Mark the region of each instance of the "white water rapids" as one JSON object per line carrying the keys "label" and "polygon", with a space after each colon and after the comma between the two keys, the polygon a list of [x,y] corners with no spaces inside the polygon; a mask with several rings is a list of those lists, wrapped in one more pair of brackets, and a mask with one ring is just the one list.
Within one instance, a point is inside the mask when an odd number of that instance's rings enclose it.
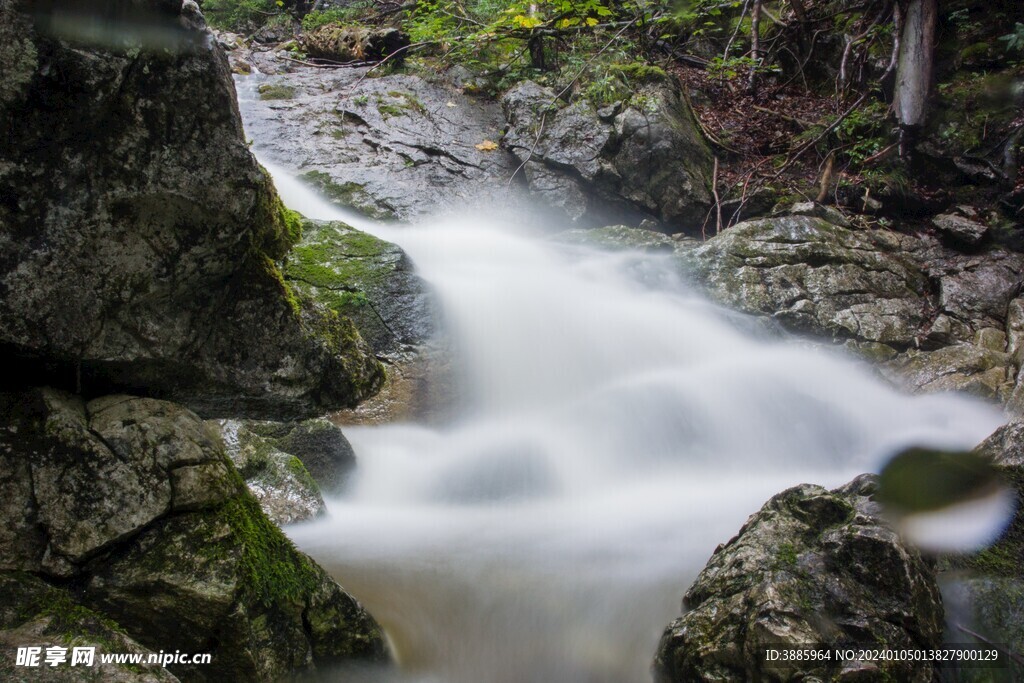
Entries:
{"label": "white water rapids", "polygon": [[[287,529],[298,545],[325,566],[387,629],[404,680],[444,683],[642,683],[650,680],[649,669],[660,633],[680,611],[680,597],[718,543],[724,542],[771,496],[801,481],[836,486],[879,466],[902,445],[971,448],[1004,421],[996,409],[960,396],[907,397],[884,385],[853,360],[803,344],[755,339],[666,273],[651,258],[566,248],[481,217],[402,227],[359,226],[402,246],[437,293],[470,406],[456,421],[439,427],[405,424],[345,428],[360,463],[346,495],[328,501],[330,518]],[[311,217],[353,220],[267,162],[287,205]],[[358,680],[395,681],[393,672]]]}

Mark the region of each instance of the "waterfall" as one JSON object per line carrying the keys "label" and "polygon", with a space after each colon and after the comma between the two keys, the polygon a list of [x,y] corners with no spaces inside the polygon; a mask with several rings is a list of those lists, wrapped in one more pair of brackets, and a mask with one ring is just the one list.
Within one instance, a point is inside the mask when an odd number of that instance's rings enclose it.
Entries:
{"label": "waterfall", "polygon": [[[442,426],[406,424],[345,428],[360,463],[345,493],[329,500],[329,518],[287,529],[296,543],[334,574],[386,627],[406,680],[445,683],[639,683],[651,680],[648,671],[660,633],[680,610],[680,597],[717,545],[728,540],[771,495],[803,481],[832,487],[879,466],[903,445],[972,448],[1004,420],[994,407],[958,395],[904,396],[875,377],[868,366],[813,344],[760,337],[686,287],[670,258],[569,247],[479,214],[399,227],[363,223],[359,226],[404,247],[437,294],[462,378],[466,410]],[[351,220],[266,161],[288,206],[313,217]],[[366,672],[364,680],[395,680]]]}

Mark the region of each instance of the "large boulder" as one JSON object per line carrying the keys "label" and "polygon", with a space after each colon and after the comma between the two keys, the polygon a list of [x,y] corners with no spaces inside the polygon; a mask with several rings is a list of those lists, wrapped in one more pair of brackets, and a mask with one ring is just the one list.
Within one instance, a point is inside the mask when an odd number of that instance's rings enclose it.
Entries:
{"label": "large boulder", "polygon": [[928,320],[924,303],[929,291],[928,279],[915,264],[887,245],[874,243],[870,234],[846,228],[813,216],[783,216],[740,223],[687,254],[694,275],[714,300],[744,312],[770,316],[793,330],[838,340],[851,339],[907,348],[923,333]]}
{"label": "large boulder", "polygon": [[207,414],[295,416],[356,403],[379,388],[383,372],[350,323],[291,294],[276,265],[298,236],[298,220],[282,207],[269,178],[252,157],[245,142],[227,62],[192,2],[94,2],[1,0],[0,5],[0,58],[13,69],[0,90],[0,351],[1,359],[47,381],[95,395],[121,389],[182,401]]}
{"label": "large boulder", "polygon": [[664,81],[644,85],[627,101],[599,110],[583,98],[563,106],[552,89],[527,81],[512,88],[501,100],[509,128],[503,143],[521,163],[530,190],[573,221],[589,225],[608,216],[635,225],[645,218],[660,222],[667,232],[699,231],[710,207],[711,156],[692,114],[679,89]]}
{"label": "large boulder", "polygon": [[681,243],[675,249],[689,276],[717,302],[746,313],[767,317],[789,330],[839,344],[881,365],[878,371],[899,386],[914,392],[964,391],[1009,404],[1011,410],[1024,411],[1024,390],[1013,389],[1021,364],[1020,339],[1024,309],[1014,303],[1024,275],[1024,256],[992,245],[982,253],[965,254],[952,249],[933,236],[854,226],[832,209],[811,204],[794,207],[791,213],[741,223],[693,248]]}
{"label": "large boulder", "polygon": [[[382,633],[369,615],[310,559],[298,551],[261,511],[228,458],[215,430],[182,406],[158,400],[119,395],[88,401],[59,391],[43,389],[0,394],[0,479],[6,486],[0,513],[0,572],[30,572],[45,581],[68,586],[75,592],[68,599],[114,621],[131,639],[153,650],[211,653],[212,664],[169,667],[173,674],[193,680],[277,680],[289,673],[345,662],[382,662],[387,658]],[[0,582],[0,605],[21,600],[3,593],[9,586]]]}
{"label": "large boulder", "polygon": [[932,566],[877,517],[877,507],[872,499],[876,486],[873,476],[865,475],[834,491],[811,485],[800,485],[775,496],[747,521],[737,536],[716,550],[683,599],[684,615],[669,626],[660,643],[655,663],[655,679],[661,683],[741,681],[825,680],[840,681],[890,680],[930,682],[934,674],[932,666],[915,662],[801,661],[783,667],[767,664],[763,648],[825,646],[854,643],[895,648],[925,649],[937,646],[942,638],[943,610]]}

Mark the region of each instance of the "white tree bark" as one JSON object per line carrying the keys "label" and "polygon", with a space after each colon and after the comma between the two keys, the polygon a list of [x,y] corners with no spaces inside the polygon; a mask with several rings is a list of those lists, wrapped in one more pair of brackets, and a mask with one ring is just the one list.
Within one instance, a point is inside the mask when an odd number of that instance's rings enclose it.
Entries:
{"label": "white tree bark", "polygon": [[895,94],[895,109],[900,126],[905,129],[913,129],[924,125],[928,111],[928,100],[932,85],[935,37],[938,9],[938,0],[911,0],[903,21],[903,31],[900,47]]}

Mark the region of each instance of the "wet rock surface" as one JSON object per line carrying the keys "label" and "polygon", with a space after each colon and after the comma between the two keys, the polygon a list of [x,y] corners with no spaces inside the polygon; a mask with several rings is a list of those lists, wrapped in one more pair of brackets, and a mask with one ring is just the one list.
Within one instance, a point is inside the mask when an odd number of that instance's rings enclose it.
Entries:
{"label": "wet rock surface", "polygon": [[775,496],[747,521],[736,537],[717,549],[684,598],[684,614],[665,630],[655,662],[655,679],[661,683],[704,681],[871,680],[932,681],[932,667],[908,662],[863,663],[836,661],[795,663],[787,667],[766,667],[761,648],[768,646],[832,645],[845,642],[882,645],[895,648],[932,648],[941,642],[943,612],[932,566],[877,518],[877,506],[871,498],[877,485],[872,477],[865,475],[834,491],[811,485],[798,486]]}
{"label": "wet rock surface", "polygon": [[[0,511],[0,572],[31,572],[44,581],[72,580],[71,607],[93,610],[143,646],[156,650],[212,653],[212,665],[171,667],[171,673],[193,680],[276,680],[289,672],[345,661],[384,662],[386,654],[380,629],[360,606],[309,559],[300,553],[262,513],[226,454],[215,431],[187,409],[164,401],[127,396],[108,396],[87,403],[75,396],[48,388],[0,394],[4,423],[0,435],[0,480],[10,484]],[[19,601],[16,581],[0,591],[0,604]]]}
{"label": "wet rock surface", "polygon": [[294,455],[277,448],[270,441],[247,429],[241,422],[233,420],[224,420],[215,422],[221,432],[228,456],[237,468],[247,487],[259,503],[260,507],[270,520],[279,526],[315,518],[324,514],[326,510],[320,490],[302,461]]}
{"label": "wet rock surface", "polygon": [[[452,85],[404,74],[370,77],[364,68],[325,70],[293,66],[269,53],[259,53],[264,73],[277,72],[263,80],[239,80],[248,134],[259,140],[258,153],[294,173],[339,205],[352,208],[373,218],[408,220],[468,204],[510,202],[513,196],[507,183],[517,165],[511,155],[497,147],[505,124],[500,108],[494,101],[468,96]],[[252,88],[277,84],[291,88],[290,96],[263,100]]]}
{"label": "wet rock surface", "polygon": [[1018,297],[1024,272],[1024,256],[993,244],[976,253],[964,253],[927,234],[910,234],[889,229],[857,226],[828,208],[797,204],[798,215],[787,214],[740,223],[695,248],[681,244],[675,249],[691,279],[717,302],[740,311],[770,318],[789,330],[835,342],[880,365],[882,375],[914,392],[964,391],[1015,406],[1014,392],[1020,366]]}
{"label": "wet rock surface", "polygon": [[122,44],[98,46],[51,18],[75,3],[55,2],[30,18],[27,3],[8,0],[2,7],[5,51],[16,45],[15,72],[0,95],[0,305],[0,357],[34,371],[39,380],[98,394],[125,389],[178,400],[208,414],[292,417],[356,403],[380,386],[381,369],[349,324],[289,296],[275,263],[298,237],[267,176],[252,157],[244,141],[228,64],[192,3],[134,3],[132,11],[145,11],[167,43],[154,50],[129,31]]}
{"label": "wet rock surface", "polygon": [[918,268],[891,248],[874,244],[867,235],[810,216],[786,216],[745,222],[730,228],[687,255],[697,279],[716,301],[745,312],[770,316],[794,330],[835,339],[854,339],[903,347],[913,344],[927,321],[928,280]]}
{"label": "wet rock surface", "polygon": [[711,202],[710,190],[711,156],[679,91],[666,84],[645,85],[625,106],[621,103],[599,110],[583,99],[563,106],[553,90],[528,81],[511,88],[501,99],[509,129],[503,144],[519,159],[531,192],[559,210],[569,220],[591,225],[619,219],[636,226],[642,219],[652,219],[666,226],[665,231],[700,230]]}

